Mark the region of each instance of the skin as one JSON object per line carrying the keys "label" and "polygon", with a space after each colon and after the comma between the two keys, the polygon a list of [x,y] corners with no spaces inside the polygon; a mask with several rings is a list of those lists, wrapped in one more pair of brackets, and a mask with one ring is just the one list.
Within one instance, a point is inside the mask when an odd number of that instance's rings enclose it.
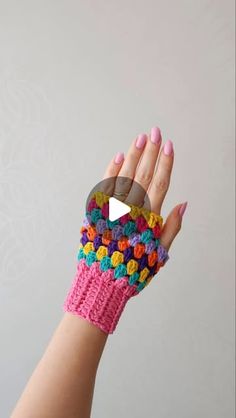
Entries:
{"label": "skin", "polygon": [[[66,313],[63,317],[50,342],[43,356],[32,375],[10,418],[90,418],[95,381],[100,359],[107,341],[108,335],[92,324],[82,318]],[[141,184],[144,190],[148,192],[152,210],[160,215],[163,202],[169,187],[174,158],[174,152],[166,156],[163,149],[161,136],[158,144],[152,143],[149,134],[142,148],[136,148],[136,138],[132,143],[126,157],[117,164],[115,156],[111,161],[104,174],[104,178],[121,176],[128,177]],[[185,204],[181,203],[174,207],[168,216],[164,225],[160,243],[168,250],[181,228],[182,216],[179,210]],[[125,201],[137,204],[142,200],[142,196],[135,194],[130,181],[131,187],[126,192]],[[116,182],[114,182],[114,194],[116,190]]]}

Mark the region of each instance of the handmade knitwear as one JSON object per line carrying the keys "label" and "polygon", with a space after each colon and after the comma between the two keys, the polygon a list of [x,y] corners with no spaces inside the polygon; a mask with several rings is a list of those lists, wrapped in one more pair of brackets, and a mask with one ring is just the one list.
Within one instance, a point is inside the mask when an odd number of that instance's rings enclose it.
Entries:
{"label": "handmade knitwear", "polygon": [[153,277],[166,262],[169,258],[167,251],[160,243],[160,239],[162,231],[163,218],[151,211],[134,205],[129,205],[131,209],[129,213],[114,221],[109,220],[109,196],[97,190],[92,194],[87,205],[86,216],[83,222],[78,256],[77,271],[71,288],[64,303],[64,311],[80,316],[94,324],[106,333],[110,334],[114,332],[121,314],[128,300],[139,293],[149,284]]}

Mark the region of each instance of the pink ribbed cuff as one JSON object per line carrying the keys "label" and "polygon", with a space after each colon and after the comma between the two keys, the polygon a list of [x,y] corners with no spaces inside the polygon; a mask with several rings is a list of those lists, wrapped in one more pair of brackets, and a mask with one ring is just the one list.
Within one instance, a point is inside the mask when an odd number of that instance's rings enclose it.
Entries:
{"label": "pink ribbed cuff", "polygon": [[127,276],[120,279],[114,279],[114,270],[110,269],[104,272],[100,270],[99,262],[93,263],[91,267],[87,266],[84,259],[79,261],[77,267],[77,271],[71,288],[64,303],[64,311],[69,312],[82,317],[95,325],[105,332],[109,334],[113,333],[123,310],[128,300],[137,293],[135,286],[129,286]]}

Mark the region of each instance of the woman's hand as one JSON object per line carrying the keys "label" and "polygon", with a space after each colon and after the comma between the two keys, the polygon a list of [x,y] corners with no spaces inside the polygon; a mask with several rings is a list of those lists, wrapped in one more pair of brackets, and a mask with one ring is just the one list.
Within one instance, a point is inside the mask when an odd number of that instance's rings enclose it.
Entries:
{"label": "woman's hand", "polygon": [[[124,201],[124,203],[131,203],[135,205],[139,205],[143,203],[144,193],[148,195],[152,211],[159,215],[167,192],[169,188],[174,159],[174,154],[173,143],[169,140],[162,146],[162,139],[160,129],[154,126],[151,131],[150,135],[142,134],[137,137],[132,143],[125,158],[123,153],[119,153],[112,159],[105,172],[104,179],[116,177],[124,177],[130,179],[130,182],[114,182],[113,195],[119,194],[119,199]],[[187,206],[187,202],[181,203],[174,207],[168,216],[163,227],[160,243],[168,250],[181,228],[182,220],[183,215]],[[138,193],[134,185],[133,180],[142,186]],[[121,194],[125,197],[122,199]],[[143,205],[145,208],[145,201]]]}

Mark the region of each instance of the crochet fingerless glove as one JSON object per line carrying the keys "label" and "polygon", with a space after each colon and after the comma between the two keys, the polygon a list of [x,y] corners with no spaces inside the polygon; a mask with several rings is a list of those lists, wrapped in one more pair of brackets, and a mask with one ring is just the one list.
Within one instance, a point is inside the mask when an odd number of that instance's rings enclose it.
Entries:
{"label": "crochet fingerless glove", "polygon": [[101,192],[95,192],[90,199],[87,208],[86,214],[81,231],[80,247],[78,253],[77,271],[71,288],[64,303],[64,311],[78,315],[89,321],[108,334],[114,333],[121,314],[128,300],[139,293],[149,284],[153,277],[166,262],[169,258],[167,251],[160,243],[163,221],[162,217],[146,209],[129,204],[131,211],[114,222],[109,220],[109,201],[110,197]]}

